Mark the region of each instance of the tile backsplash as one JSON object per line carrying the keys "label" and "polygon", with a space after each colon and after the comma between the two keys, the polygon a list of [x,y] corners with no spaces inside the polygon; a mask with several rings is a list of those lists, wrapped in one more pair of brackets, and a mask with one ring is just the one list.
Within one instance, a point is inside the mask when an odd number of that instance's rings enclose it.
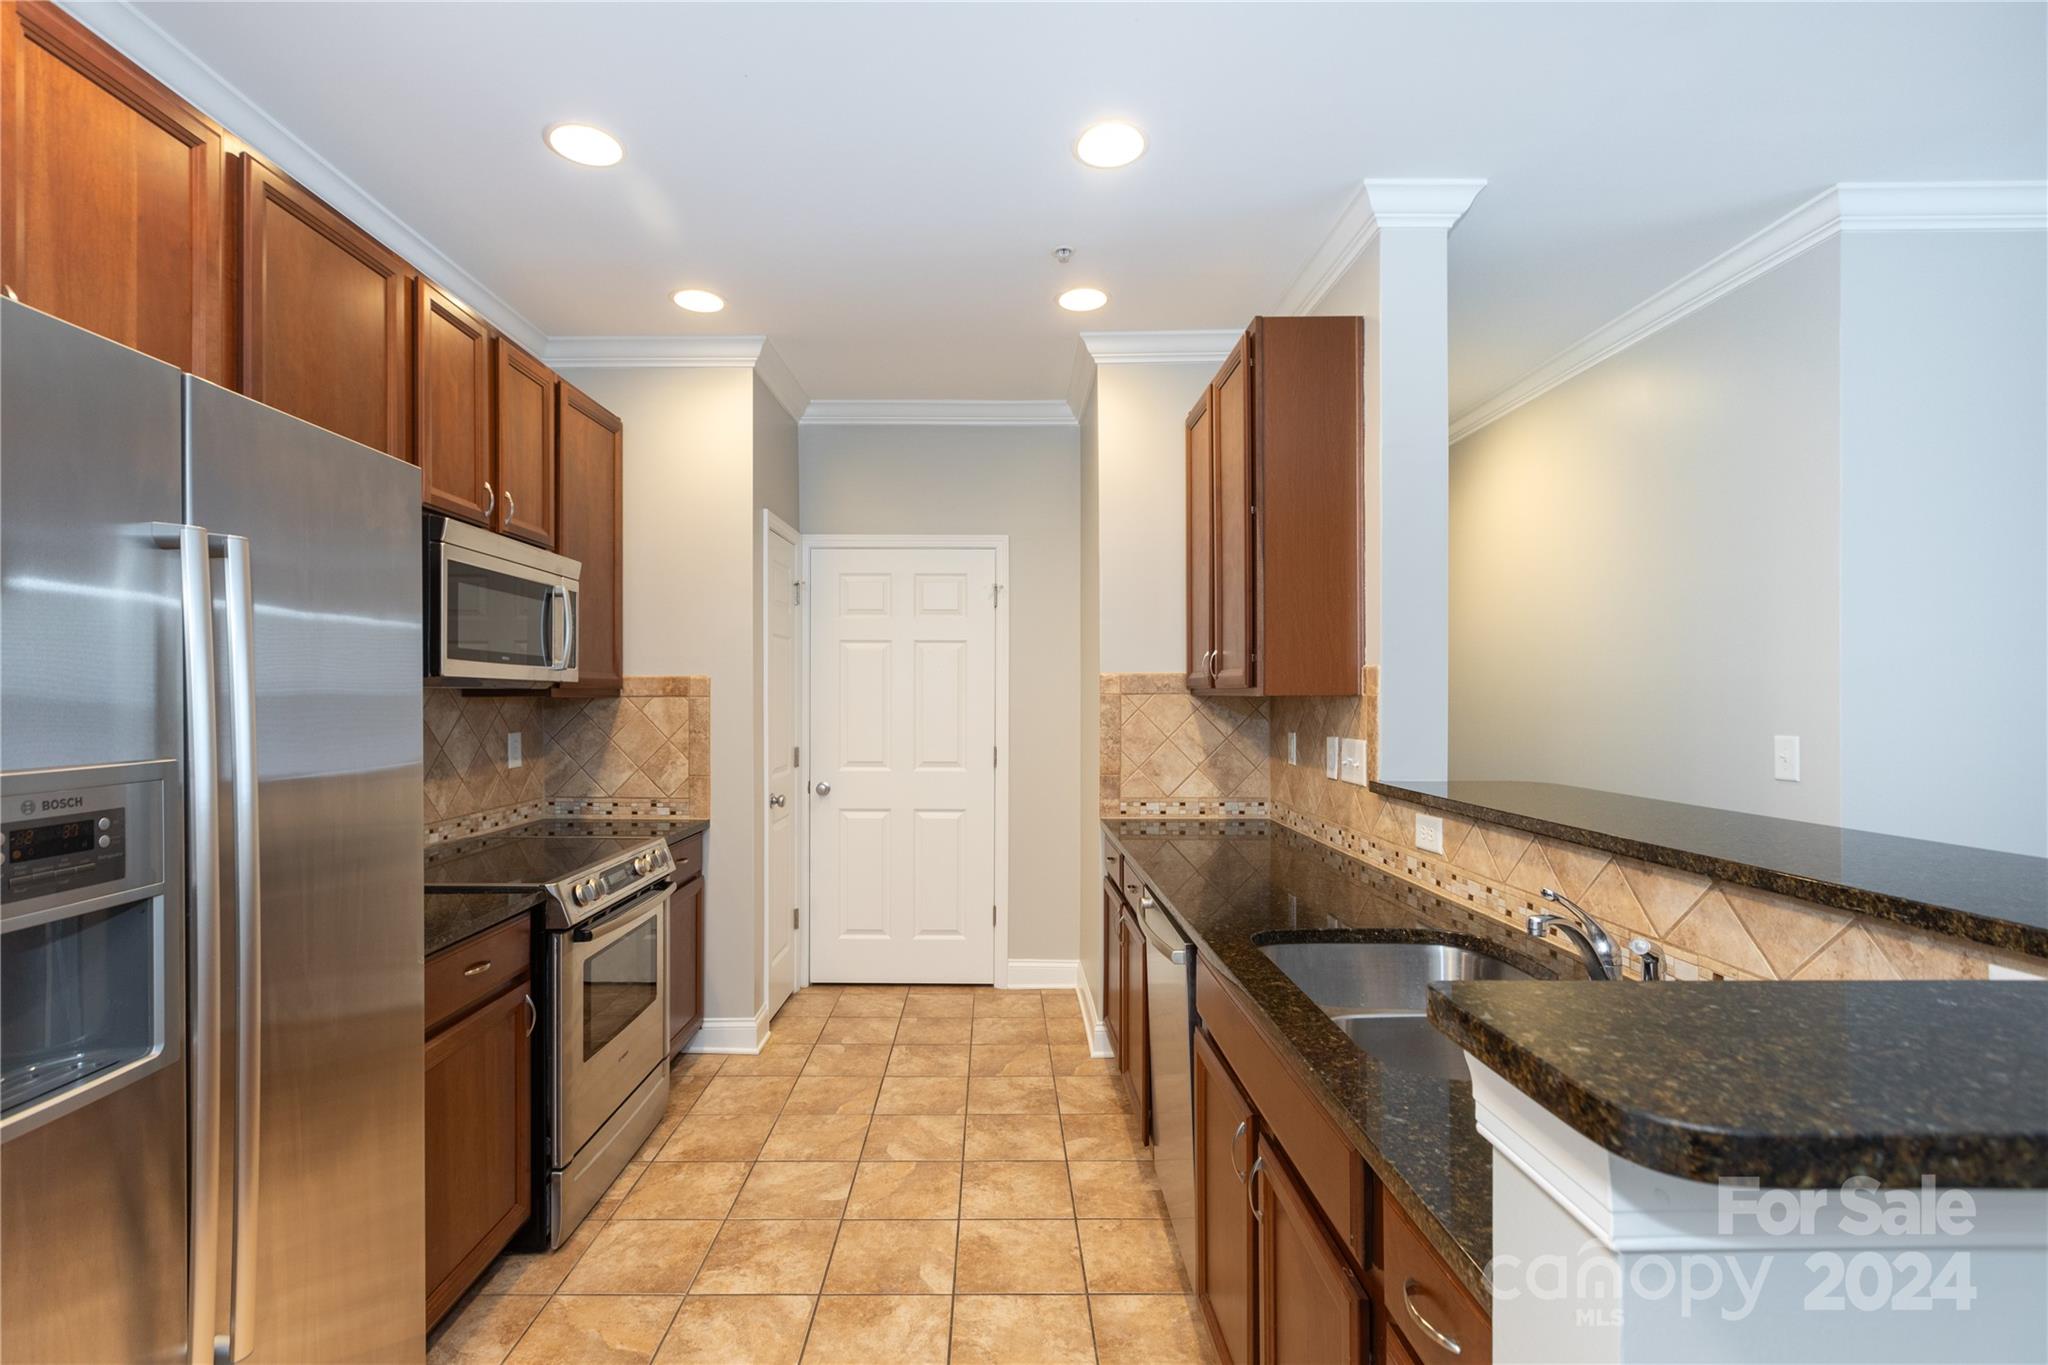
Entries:
{"label": "tile backsplash", "polygon": [[1099,697],[1100,812],[1107,817],[1215,818],[1257,818],[1268,814],[1268,703],[1262,698],[1191,696],[1181,674],[1101,674]]}
{"label": "tile backsplash", "polygon": [[[430,844],[548,816],[660,816],[709,818],[710,790],[708,677],[627,677],[620,696],[589,699],[477,696],[429,688],[424,705],[425,821]],[[520,735],[522,767],[508,766],[508,735]]]}

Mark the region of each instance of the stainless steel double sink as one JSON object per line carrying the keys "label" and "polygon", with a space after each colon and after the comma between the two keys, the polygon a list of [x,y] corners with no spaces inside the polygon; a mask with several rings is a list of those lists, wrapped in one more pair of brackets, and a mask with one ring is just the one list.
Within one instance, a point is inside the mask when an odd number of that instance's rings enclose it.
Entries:
{"label": "stainless steel double sink", "polygon": [[1464,1051],[1434,1028],[1426,1017],[1428,988],[1434,982],[1484,980],[1531,980],[1531,976],[1500,960],[1461,947],[1434,943],[1355,942],[1293,942],[1262,945],[1259,950],[1325,1011],[1356,1045],[1390,1067],[1456,1081],[1469,1079]]}

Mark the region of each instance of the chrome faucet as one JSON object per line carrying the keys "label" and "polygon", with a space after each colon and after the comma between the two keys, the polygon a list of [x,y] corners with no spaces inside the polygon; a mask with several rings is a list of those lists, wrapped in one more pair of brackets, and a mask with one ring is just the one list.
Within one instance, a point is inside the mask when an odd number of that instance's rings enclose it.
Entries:
{"label": "chrome faucet", "polygon": [[1577,918],[1579,924],[1573,924],[1561,915],[1553,913],[1531,914],[1525,922],[1530,937],[1540,938],[1553,926],[1572,943],[1592,980],[1616,980],[1619,976],[1613,942],[1597,920],[1572,900],[1553,889],[1546,888],[1541,891],[1542,899],[1561,906]]}

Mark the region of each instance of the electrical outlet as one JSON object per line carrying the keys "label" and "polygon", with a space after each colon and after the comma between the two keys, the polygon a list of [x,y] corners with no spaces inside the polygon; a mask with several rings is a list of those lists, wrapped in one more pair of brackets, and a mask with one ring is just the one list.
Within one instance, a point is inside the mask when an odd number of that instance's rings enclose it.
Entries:
{"label": "electrical outlet", "polygon": [[1418,813],[1415,818],[1415,841],[1419,850],[1440,855],[1444,854],[1443,823],[1441,816]]}
{"label": "electrical outlet", "polygon": [[515,730],[507,732],[506,746],[507,744],[506,760],[508,769],[517,769],[523,767],[523,732]]}
{"label": "electrical outlet", "polygon": [[1326,739],[1324,770],[1325,778],[1338,779],[1340,775],[1340,742],[1338,737],[1332,736]]}
{"label": "electrical outlet", "polygon": [[1362,738],[1344,738],[1340,747],[1340,779],[1346,783],[1362,786],[1366,784],[1366,744]]}
{"label": "electrical outlet", "polygon": [[1298,765],[1297,735],[1295,731],[1290,730],[1287,734],[1286,760],[1289,765]]}
{"label": "electrical outlet", "polygon": [[1800,740],[1798,736],[1780,735],[1774,736],[1773,759],[1773,775],[1775,780],[1789,782],[1800,782]]}

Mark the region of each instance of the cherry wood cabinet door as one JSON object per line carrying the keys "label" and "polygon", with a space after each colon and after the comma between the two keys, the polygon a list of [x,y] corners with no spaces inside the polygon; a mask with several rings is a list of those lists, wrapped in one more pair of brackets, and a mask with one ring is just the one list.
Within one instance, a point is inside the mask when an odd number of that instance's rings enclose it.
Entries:
{"label": "cherry wood cabinet door", "polygon": [[7,3],[0,12],[0,279],[24,303],[216,382],[227,382],[222,257],[225,157],[223,131],[51,3]]}
{"label": "cherry wood cabinet door", "polygon": [[530,1216],[532,1196],[531,1060],[533,1009],[524,981],[427,1040],[425,1051],[426,1324],[430,1327],[448,1310]]}
{"label": "cherry wood cabinet door", "polygon": [[413,374],[413,456],[421,471],[423,503],[452,516],[479,524],[493,524],[494,503],[501,501],[491,481],[492,387],[491,338],[488,327],[423,277],[414,279],[412,358]]}
{"label": "cherry wood cabinet door", "polygon": [[1194,1285],[1223,1365],[1254,1365],[1257,1238],[1250,1200],[1249,1171],[1258,1138],[1256,1114],[1203,1029],[1193,1033],[1193,1104],[1197,1256]]}
{"label": "cherry wood cabinet door", "polygon": [[581,563],[578,611],[578,682],[555,689],[559,696],[616,695],[622,684],[622,422],[567,381],[557,381],[556,551]]}
{"label": "cherry wood cabinet door", "polygon": [[1215,452],[1214,387],[1206,389],[1186,421],[1187,554],[1187,682],[1191,690],[1206,690],[1213,685],[1212,665],[1216,601],[1215,522]]}
{"label": "cherry wood cabinet door", "polygon": [[1124,1082],[1140,1141],[1147,1141],[1150,1131],[1149,1098],[1149,1068],[1148,971],[1145,940],[1135,911],[1127,904],[1120,906],[1119,945],[1124,1048],[1119,1052],[1119,1073]]}
{"label": "cherry wood cabinet door", "polygon": [[1248,333],[1225,363],[1212,388],[1215,434],[1214,545],[1215,604],[1213,687],[1218,690],[1244,690],[1257,683],[1257,551],[1254,522],[1255,485],[1251,367],[1256,363]]}
{"label": "cherry wood cabinet door", "polygon": [[246,153],[238,159],[241,385],[248,396],[385,453],[409,459],[407,307],[411,269],[397,256],[286,177]]}
{"label": "cherry wood cabinet door", "polygon": [[1312,1202],[1279,1153],[1262,1135],[1256,1145],[1258,1154],[1252,1173],[1258,1229],[1257,1305],[1261,1365],[1362,1365],[1367,1357],[1369,1307],[1366,1294],[1347,1264],[1341,1248],[1323,1226]]}
{"label": "cherry wood cabinet door", "polygon": [[495,361],[493,390],[495,418],[492,430],[492,466],[496,474],[497,530],[547,548],[554,547],[556,531],[555,375],[538,360],[500,336],[494,340]]}
{"label": "cherry wood cabinet door", "polygon": [[1103,921],[1103,968],[1104,998],[1102,1004],[1103,1020],[1120,1075],[1127,1066],[1123,1024],[1124,1000],[1123,960],[1121,950],[1122,901],[1114,882],[1105,879]]}
{"label": "cherry wood cabinet door", "polygon": [[671,898],[668,916],[669,956],[669,1019],[671,1056],[678,1054],[696,1033],[702,1023],[702,941],[706,881],[700,876],[677,888]]}

